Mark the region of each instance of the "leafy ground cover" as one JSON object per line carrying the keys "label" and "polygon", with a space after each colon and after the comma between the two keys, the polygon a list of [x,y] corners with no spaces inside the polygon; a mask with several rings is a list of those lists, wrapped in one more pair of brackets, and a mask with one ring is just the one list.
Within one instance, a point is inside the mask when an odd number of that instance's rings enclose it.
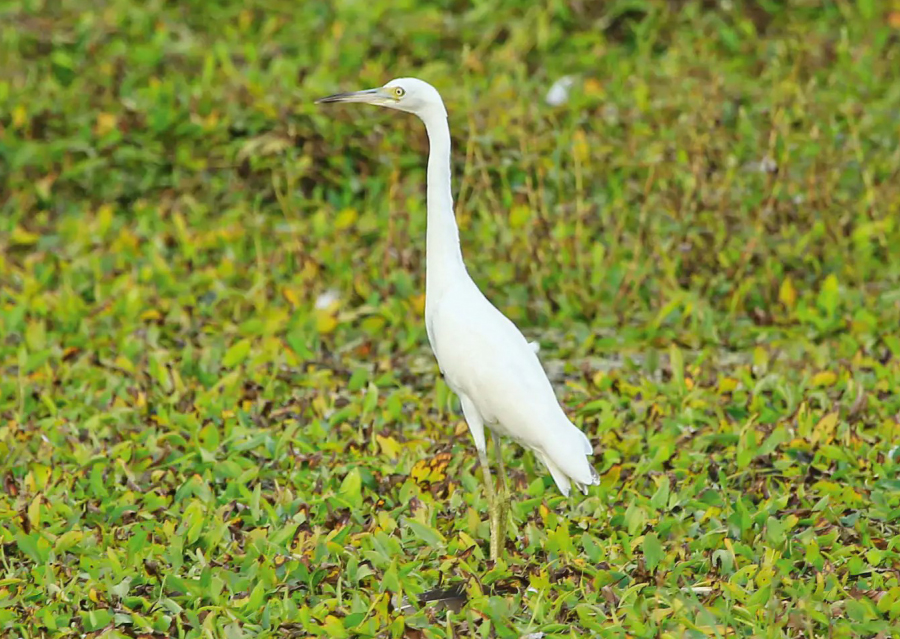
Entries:
{"label": "leafy ground cover", "polygon": [[[0,620],[5,636],[363,637],[560,636],[702,637],[900,636],[900,125],[900,6],[868,0],[722,3],[446,1],[436,3],[164,2],[11,0],[0,8]],[[468,432],[426,346],[422,322],[425,132],[413,118],[358,108],[320,110],[311,101],[330,92],[375,86],[401,75],[418,75],[440,87],[450,110],[462,241],[471,273],[494,301],[536,339],[564,403],[594,443],[602,483],[586,497],[565,501],[532,457],[509,445],[504,455],[516,487],[504,563],[486,562],[487,510]],[[463,588],[454,610],[417,604],[423,593],[452,584]],[[567,73],[575,78],[568,102],[554,108],[543,101],[550,84]]]}

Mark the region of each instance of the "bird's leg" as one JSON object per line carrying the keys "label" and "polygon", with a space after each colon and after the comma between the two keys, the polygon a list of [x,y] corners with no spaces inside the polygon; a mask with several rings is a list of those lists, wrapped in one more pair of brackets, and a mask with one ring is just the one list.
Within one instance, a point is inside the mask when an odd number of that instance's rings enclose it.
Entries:
{"label": "bird's leg", "polygon": [[489,504],[490,526],[490,556],[491,560],[496,561],[499,556],[499,517],[498,504],[492,478],[490,473],[487,453],[486,449],[478,449],[479,462],[482,467],[486,494]]}
{"label": "bird's leg", "polygon": [[507,529],[507,521],[509,509],[509,490],[507,477],[501,449],[500,439],[497,434],[492,432],[491,436],[494,444],[496,456],[499,468],[500,483],[498,499],[498,527],[500,534],[500,543],[501,547],[505,545]]}
{"label": "bird's leg", "polygon": [[493,482],[491,477],[484,431],[484,423],[482,417],[473,403],[465,394],[460,394],[461,406],[473,438],[483,472],[486,496],[489,502],[490,524],[490,559],[495,562],[499,556],[499,548],[500,536],[498,503]]}

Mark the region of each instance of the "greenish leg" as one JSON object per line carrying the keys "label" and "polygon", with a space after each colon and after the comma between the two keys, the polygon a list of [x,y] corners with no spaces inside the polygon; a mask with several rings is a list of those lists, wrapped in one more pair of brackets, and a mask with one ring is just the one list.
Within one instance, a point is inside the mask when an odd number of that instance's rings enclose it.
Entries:
{"label": "greenish leg", "polygon": [[495,447],[495,453],[499,467],[498,473],[500,477],[500,490],[498,498],[498,530],[500,538],[498,544],[500,548],[504,548],[505,544],[508,526],[509,502],[509,490],[507,477],[501,449],[500,439],[497,434],[492,432],[491,436]]}
{"label": "greenish leg", "polygon": [[499,504],[490,472],[487,451],[478,450],[479,462],[482,467],[486,493],[489,504],[490,526],[490,559],[495,562],[499,556],[499,543],[500,539],[499,535],[500,513],[498,509]]}

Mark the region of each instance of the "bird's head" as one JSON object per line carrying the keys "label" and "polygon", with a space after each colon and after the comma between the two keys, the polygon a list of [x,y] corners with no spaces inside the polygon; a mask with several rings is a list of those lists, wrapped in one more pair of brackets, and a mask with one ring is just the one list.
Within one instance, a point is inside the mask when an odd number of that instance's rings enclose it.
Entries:
{"label": "bird's head", "polygon": [[436,89],[428,83],[415,78],[398,78],[390,81],[382,87],[378,88],[346,93],[340,93],[319,99],[315,103],[350,102],[371,104],[412,113],[422,118],[432,115],[442,115],[446,118],[446,111],[440,95]]}

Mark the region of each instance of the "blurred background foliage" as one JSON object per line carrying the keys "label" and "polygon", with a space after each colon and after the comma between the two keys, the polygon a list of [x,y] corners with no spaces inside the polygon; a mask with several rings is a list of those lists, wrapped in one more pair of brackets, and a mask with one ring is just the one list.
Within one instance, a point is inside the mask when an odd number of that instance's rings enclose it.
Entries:
{"label": "blurred background foliage", "polygon": [[[0,7],[0,453],[5,461],[0,507],[0,623],[18,637],[90,632],[198,636],[438,636],[605,633],[615,636],[890,634],[900,613],[897,457],[900,361],[900,4],[875,0],[522,2],[518,0],[408,2],[9,0]],[[603,485],[568,507],[529,456],[511,446],[506,452],[525,499],[514,507],[508,566],[487,567],[480,543],[488,532],[471,443],[426,346],[423,324],[426,136],[415,118],[366,108],[318,108],[312,100],[337,91],[373,87],[407,74],[427,79],[442,92],[450,114],[460,235],[469,270],[491,299],[536,340],[564,400],[596,444]],[[466,583],[468,602],[458,614],[403,608],[401,602],[445,580]],[[562,104],[548,104],[547,93],[564,76],[572,83]]]}

